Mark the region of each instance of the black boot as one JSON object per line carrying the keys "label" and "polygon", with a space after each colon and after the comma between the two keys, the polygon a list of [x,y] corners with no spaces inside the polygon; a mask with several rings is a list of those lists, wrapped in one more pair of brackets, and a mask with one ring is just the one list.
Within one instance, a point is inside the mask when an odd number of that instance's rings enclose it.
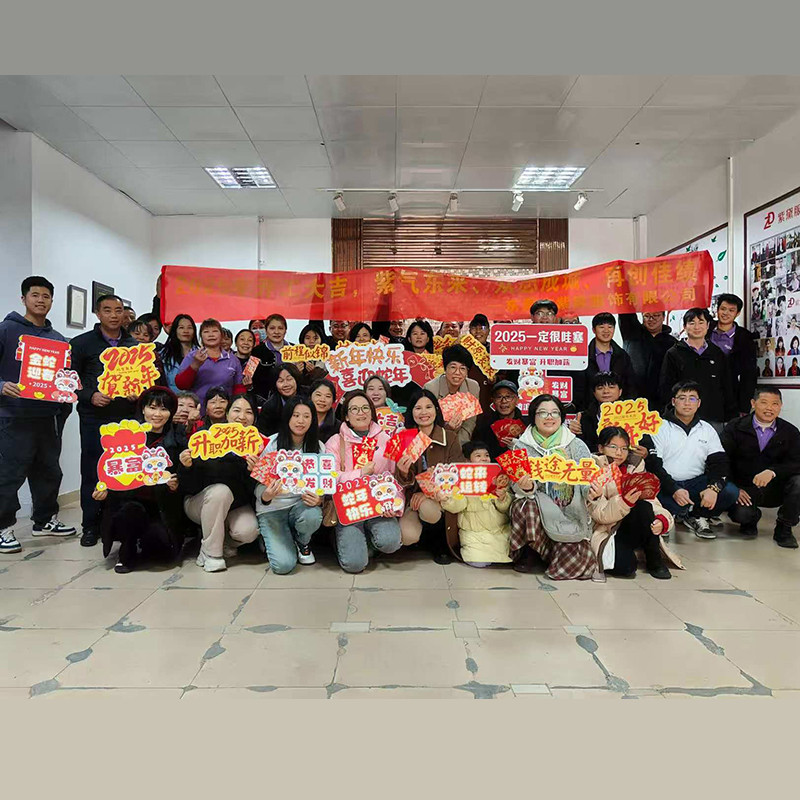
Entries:
{"label": "black boot", "polygon": [[776,524],[773,537],[775,542],[780,546],[785,548],[794,549],[798,549],[798,543],[792,532],[792,527],[784,523],[779,520]]}
{"label": "black boot", "polygon": [[527,544],[522,550],[513,564],[513,570],[522,573],[533,573],[537,569],[540,560],[537,553]]}

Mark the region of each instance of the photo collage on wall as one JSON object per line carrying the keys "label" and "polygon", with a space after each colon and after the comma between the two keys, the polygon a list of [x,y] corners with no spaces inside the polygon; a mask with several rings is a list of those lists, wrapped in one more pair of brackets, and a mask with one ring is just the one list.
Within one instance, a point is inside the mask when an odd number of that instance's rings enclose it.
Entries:
{"label": "photo collage on wall", "polygon": [[746,247],[746,295],[748,327],[757,338],[759,381],[767,383],[785,383],[789,385],[800,385],[800,192],[796,192],[745,215]]}

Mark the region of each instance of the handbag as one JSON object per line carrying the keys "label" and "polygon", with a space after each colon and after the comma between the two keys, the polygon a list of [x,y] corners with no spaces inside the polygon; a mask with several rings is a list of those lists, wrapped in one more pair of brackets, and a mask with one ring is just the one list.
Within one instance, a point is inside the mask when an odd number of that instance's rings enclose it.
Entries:
{"label": "handbag", "polygon": [[550,539],[557,542],[573,543],[582,541],[588,538],[586,529],[578,521],[567,516],[548,495],[538,491],[534,495],[540,514],[540,519],[545,532]]}
{"label": "handbag", "polygon": [[[328,527],[334,527],[339,523],[337,511],[333,500],[333,496],[327,494],[323,501],[323,514],[322,525]],[[340,454],[340,463],[342,470],[345,465],[345,443],[341,432],[339,436]]]}

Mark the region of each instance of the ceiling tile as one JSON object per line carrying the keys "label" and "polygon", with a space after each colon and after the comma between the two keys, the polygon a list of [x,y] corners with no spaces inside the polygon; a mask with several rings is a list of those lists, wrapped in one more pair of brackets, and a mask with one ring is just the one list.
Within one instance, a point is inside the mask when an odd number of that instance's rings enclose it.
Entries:
{"label": "ceiling tile", "polygon": [[395,171],[393,167],[344,167],[342,168],[335,168],[333,177],[334,187],[343,188],[377,188],[386,189],[393,188],[395,184]]}
{"label": "ceiling tile", "polygon": [[299,189],[282,189],[282,193],[294,216],[300,218],[324,218],[333,216],[336,211],[332,201],[333,193]]}
{"label": "ceiling tile", "polygon": [[311,106],[311,99],[304,75],[268,76],[228,76],[218,75],[215,76],[231,105],[236,106]]}
{"label": "ceiling tile", "polygon": [[36,133],[42,138],[57,144],[65,142],[78,141],[95,141],[103,139],[97,131],[74,113],[71,109],[64,106],[40,106],[29,109],[25,114],[24,120],[19,118],[12,114],[8,118],[18,129],[31,131]]}
{"label": "ceiling tile", "polygon": [[730,103],[744,85],[746,79],[742,76],[724,75],[681,75],[670,76],[649,101],[647,106],[666,107],[700,107],[705,109],[724,106]]}
{"label": "ceiling tile", "polygon": [[400,143],[397,147],[397,158],[398,166],[405,168],[427,167],[456,168],[460,165],[465,151],[465,142],[426,142],[424,143]]}
{"label": "ceiling tile", "polygon": [[307,189],[324,188],[333,188],[331,167],[286,167],[284,168],[271,168],[271,172],[279,187]]}
{"label": "ceiling tile", "polygon": [[152,110],[148,108],[87,106],[74,108],[75,113],[96,130],[107,140],[141,141],[146,140],[174,140],[175,138],[169,130],[158,118]]}
{"label": "ceiling tile", "polygon": [[458,174],[456,188],[511,190],[514,184],[522,172],[522,168],[484,167],[462,167]]}
{"label": "ceiling tile", "polygon": [[548,141],[512,143],[469,141],[465,152],[462,167],[496,166],[515,167],[530,165],[539,165],[543,166],[562,165],[586,166],[594,160],[608,144],[608,140],[590,142]]}
{"label": "ceiling tile", "polygon": [[184,147],[193,155],[202,166],[259,166],[264,164],[263,160],[250,141],[190,141],[183,143]]}
{"label": "ceiling tile", "polygon": [[140,170],[142,174],[155,185],[167,189],[213,189],[218,186],[211,177],[201,167],[185,168],[145,168]]}
{"label": "ceiling tile", "polygon": [[255,214],[278,218],[285,218],[293,216],[292,212],[279,190],[238,189],[227,191],[231,202],[240,213],[249,214]]}
{"label": "ceiling tile", "polygon": [[179,140],[192,141],[214,141],[225,140],[240,141],[249,139],[247,134],[232,109],[227,107],[154,107],[153,110]]}
{"label": "ceiling tile", "polygon": [[565,106],[617,107],[639,107],[648,101],[665,80],[665,76],[637,75],[580,75],[570,90],[564,103]]}
{"label": "ceiling tile", "polygon": [[138,192],[132,196],[154,214],[160,215],[183,214],[214,215],[236,215],[236,207],[229,201],[222,189],[198,190],[175,190],[157,188],[148,192]]}
{"label": "ceiling tile", "polygon": [[326,148],[317,141],[254,141],[255,146],[269,168],[306,166],[304,167],[326,167],[330,165]]}
{"label": "ceiling tile", "polygon": [[316,107],[333,105],[346,106],[394,106],[396,102],[396,94],[397,80],[396,76],[345,75],[341,76],[320,76],[308,75],[308,82],[314,103]]}
{"label": "ceiling tile", "polygon": [[560,106],[578,76],[533,76],[488,76],[481,100],[482,106]]}
{"label": "ceiling tile", "polygon": [[636,110],[631,108],[577,108],[561,109],[537,107],[531,108],[512,108],[486,107],[480,105],[469,141],[482,141],[516,143],[538,140],[559,140],[584,141],[611,140],[633,116]]}
{"label": "ceiling tile", "polygon": [[796,108],[785,107],[779,108],[771,108],[760,106],[752,109],[734,108],[725,108],[712,111],[708,119],[703,126],[694,131],[689,138],[698,140],[719,139],[729,140],[740,139],[757,139],[765,135],[797,112]]}
{"label": "ceiling tile", "polygon": [[350,141],[333,141],[327,144],[326,150],[332,165],[337,168],[362,167],[381,167],[394,170],[395,160],[395,143],[381,140],[364,141],[352,140]]}
{"label": "ceiling tile", "polygon": [[0,113],[4,109],[10,107],[25,109],[45,105],[63,105],[62,101],[43,83],[41,76],[15,75],[0,75]]}
{"label": "ceiling tile", "polygon": [[687,137],[695,131],[702,129],[708,122],[711,112],[698,109],[658,108],[646,107],[641,109],[620,134],[620,139],[629,140],[653,139],[658,140],[674,140],[679,141]]}
{"label": "ceiling tile", "polygon": [[740,90],[732,99],[731,105],[739,107],[752,107],[763,106],[800,105],[800,75],[757,75],[746,77],[744,84]]}
{"label": "ceiling tile", "polygon": [[391,142],[395,142],[395,107],[342,107],[334,106],[318,108],[320,123],[326,142],[341,140],[354,140],[377,139]]}
{"label": "ceiling tile", "polygon": [[421,142],[428,141],[439,142],[448,141],[452,142],[467,141],[475,118],[476,107],[462,107],[458,106],[444,107],[425,106],[421,107],[406,107],[397,108],[398,120],[398,140],[402,142]]}
{"label": "ceiling tile", "polygon": [[308,141],[321,140],[318,123],[313,108],[293,107],[236,107],[236,113],[252,140],[277,141],[299,140]]}
{"label": "ceiling tile", "polygon": [[442,188],[451,189],[455,184],[458,168],[418,167],[399,168],[399,188]]}
{"label": "ceiling tile", "polygon": [[126,80],[149,106],[227,106],[228,102],[213,76],[192,75],[188,76],[172,75],[163,75],[159,76],[125,76]]}
{"label": "ceiling tile", "polygon": [[92,171],[95,166],[131,168],[135,165],[116,148],[104,140],[97,141],[89,141],[67,142],[62,144],[58,147],[59,151]]}
{"label": "ceiling tile", "polygon": [[125,155],[135,165],[142,168],[155,167],[197,167],[197,160],[177,141],[167,142],[115,141],[113,146]]}
{"label": "ceiling tile", "polygon": [[480,100],[486,76],[452,75],[420,75],[408,76],[400,75],[397,82],[397,106],[477,106]]}
{"label": "ceiling tile", "polygon": [[52,75],[40,77],[41,83],[58,97],[64,104],[72,106],[142,106],[146,104],[122,76],[104,75]]}

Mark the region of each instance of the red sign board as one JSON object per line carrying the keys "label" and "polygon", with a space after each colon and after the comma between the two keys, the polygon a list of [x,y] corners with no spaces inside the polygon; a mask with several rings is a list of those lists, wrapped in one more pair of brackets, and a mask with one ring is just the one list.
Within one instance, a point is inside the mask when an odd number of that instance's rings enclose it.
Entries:
{"label": "red sign board", "polygon": [[77,400],[76,390],[82,388],[77,372],[67,369],[70,365],[70,344],[66,342],[21,334],[16,352],[16,359],[20,361],[20,375],[18,384],[21,397],[29,399],[71,403]]}
{"label": "red sign board", "polygon": [[558,398],[566,404],[572,401],[572,376],[549,376],[539,370],[532,370],[527,373],[523,372],[520,374],[518,394],[519,398],[518,407],[521,413],[526,413],[532,400],[540,394],[550,394]]}
{"label": "red sign board", "polygon": [[546,369],[584,370],[588,365],[588,352],[589,332],[585,325],[577,325],[494,324],[491,329],[490,350],[492,367],[499,369],[534,367]]}
{"label": "red sign board", "polygon": [[450,464],[438,464],[425,472],[417,475],[417,482],[425,495],[434,496],[438,490],[449,496],[474,496],[483,497],[494,492],[497,478],[501,472],[500,464],[456,463]]}
{"label": "red sign board", "polygon": [[285,493],[292,494],[301,494],[305,492],[313,492],[320,495],[334,493],[336,489],[336,466],[334,456],[327,454],[303,453],[299,451],[280,450],[262,454],[250,475],[260,483],[266,485],[276,479],[280,479]]}
{"label": "red sign board", "polygon": [[166,469],[173,464],[165,449],[161,446],[150,448],[146,447],[147,433],[151,428],[150,424],[125,419],[119,423],[109,423],[100,427],[102,451],[97,468],[98,479],[97,490],[126,491],[168,482],[172,476]]}
{"label": "red sign board", "polygon": [[334,497],[334,503],[340,524],[345,525],[354,524],[383,515],[385,511],[391,511],[393,516],[401,516],[404,509],[404,493],[402,488],[390,473],[367,476],[348,481],[340,482]]}

